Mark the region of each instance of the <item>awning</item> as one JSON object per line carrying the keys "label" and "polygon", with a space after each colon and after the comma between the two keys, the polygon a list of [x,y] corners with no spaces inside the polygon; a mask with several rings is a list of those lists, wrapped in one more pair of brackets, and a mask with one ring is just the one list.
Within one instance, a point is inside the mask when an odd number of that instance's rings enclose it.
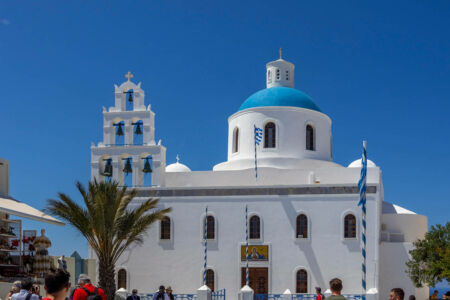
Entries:
{"label": "awning", "polygon": [[16,216],[30,219],[34,220],[53,224],[63,226],[66,224],[49,215],[24,203],[9,197],[2,196],[0,199],[0,211],[2,211]]}

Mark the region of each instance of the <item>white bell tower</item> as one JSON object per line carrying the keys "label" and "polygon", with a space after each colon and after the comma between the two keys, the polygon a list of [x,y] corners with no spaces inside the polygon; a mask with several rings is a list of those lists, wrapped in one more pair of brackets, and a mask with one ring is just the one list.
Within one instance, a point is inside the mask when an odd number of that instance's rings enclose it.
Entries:
{"label": "white bell tower", "polygon": [[161,145],[161,141],[155,144],[155,129],[154,124],[155,114],[151,109],[151,105],[145,106],[145,93],[141,86],[141,82],[135,84],[131,80],[134,76],[129,72],[124,76],[128,79],[119,86],[115,85],[115,105],[107,109],[103,106],[103,141],[91,146],[91,179],[104,180],[115,180],[121,185],[137,187],[148,186],[161,186],[163,179],[163,173],[165,169],[165,158],[166,148]]}
{"label": "white bell tower", "polygon": [[282,52],[280,47],[279,54],[280,52],[280,57],[278,60],[270,62],[266,64],[266,88],[277,87],[287,87],[294,88],[294,70],[295,66],[291,63],[282,59]]}

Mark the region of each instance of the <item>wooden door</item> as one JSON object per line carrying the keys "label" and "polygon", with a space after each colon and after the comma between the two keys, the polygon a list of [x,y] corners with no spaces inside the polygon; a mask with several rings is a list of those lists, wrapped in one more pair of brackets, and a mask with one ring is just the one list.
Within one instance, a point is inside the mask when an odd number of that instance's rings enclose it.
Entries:
{"label": "wooden door", "polygon": [[[249,268],[249,285],[254,291],[255,295],[258,294],[265,294],[269,293],[268,286],[268,268]],[[245,286],[246,276],[246,268],[242,268],[241,271],[241,286]]]}

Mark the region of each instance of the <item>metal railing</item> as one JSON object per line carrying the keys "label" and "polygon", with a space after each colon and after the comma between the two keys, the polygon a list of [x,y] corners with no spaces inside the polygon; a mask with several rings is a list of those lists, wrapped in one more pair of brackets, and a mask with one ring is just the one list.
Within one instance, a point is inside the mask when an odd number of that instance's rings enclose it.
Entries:
{"label": "metal railing", "polygon": [[224,289],[214,292],[212,292],[211,295],[212,300],[226,300],[226,290]]}
{"label": "metal railing", "polygon": [[[173,294],[175,300],[195,300],[197,299],[197,295],[195,294]],[[139,295],[141,300],[152,300],[155,294],[148,293],[146,294],[137,294]],[[131,295],[132,294],[127,294],[127,297]],[[224,297],[223,300],[225,299]]]}
{"label": "metal railing", "polygon": [[[283,298],[283,294],[256,294],[255,297],[256,300],[282,300]],[[316,294],[291,294],[291,299],[294,300],[315,300],[316,298]],[[349,300],[364,300],[364,299],[363,295],[359,294],[344,294],[341,296],[343,296]]]}

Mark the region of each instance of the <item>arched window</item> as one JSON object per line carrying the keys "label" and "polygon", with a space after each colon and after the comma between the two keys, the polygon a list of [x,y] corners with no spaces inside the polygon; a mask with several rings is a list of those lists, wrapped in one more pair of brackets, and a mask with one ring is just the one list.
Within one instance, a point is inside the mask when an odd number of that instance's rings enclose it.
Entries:
{"label": "arched window", "polygon": [[170,240],[171,230],[171,222],[169,217],[165,216],[161,221],[160,226],[160,239],[163,240]]}
{"label": "arched window", "polygon": [[314,139],[314,128],[310,125],[308,124],[306,127],[306,149],[309,150],[315,150]]}
{"label": "arched window", "polygon": [[303,214],[301,214],[297,216],[296,223],[296,237],[299,238],[307,238],[308,236],[308,227],[307,229],[308,223],[307,216]]}
{"label": "arched window", "polygon": [[344,221],[344,238],[356,238],[356,218],[353,214],[349,214],[345,216]]}
{"label": "arched window", "polygon": [[260,230],[260,218],[257,216],[252,216],[249,221],[249,238],[252,239],[260,239],[261,235]]}
{"label": "arched window", "polygon": [[206,238],[209,239],[215,239],[215,219],[213,216],[209,215],[206,217],[207,227]]}
{"label": "arched window", "polygon": [[272,122],[270,122],[265,125],[264,138],[264,148],[275,148],[276,146],[276,128],[274,123]]}
{"label": "arched window", "polygon": [[118,288],[122,288],[127,289],[127,284],[126,286],[127,280],[127,273],[125,269],[120,269],[117,274],[118,274],[118,281],[117,286]]}
{"label": "arched window", "polygon": [[233,145],[232,152],[235,153],[239,151],[239,128],[236,127],[233,132],[233,142],[232,147]]}
{"label": "arched window", "polygon": [[267,76],[267,80],[269,83],[272,82],[271,73],[270,69],[269,71],[268,69]]}
{"label": "arched window", "polygon": [[302,270],[297,271],[296,276],[296,293],[307,293],[308,289],[307,274],[306,270],[300,269]]}
{"label": "arched window", "polygon": [[214,287],[215,283],[214,276],[214,271],[210,269],[207,269],[206,274],[206,285],[210,288],[213,293],[214,291]]}

